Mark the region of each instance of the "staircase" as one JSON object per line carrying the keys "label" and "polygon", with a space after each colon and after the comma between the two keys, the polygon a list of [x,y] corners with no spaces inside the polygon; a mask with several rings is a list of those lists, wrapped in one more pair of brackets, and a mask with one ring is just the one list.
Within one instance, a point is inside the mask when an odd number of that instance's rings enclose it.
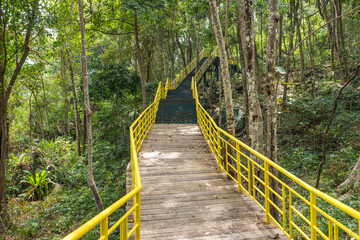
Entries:
{"label": "staircase", "polygon": [[[178,123],[176,124],[185,123],[197,123],[196,104],[192,94],[191,85],[191,81],[195,74],[196,68],[194,68],[185,78],[179,85],[175,90],[168,90],[166,99],[161,99],[159,104],[159,108],[156,117],[156,123]],[[200,67],[206,61],[207,57],[204,57],[199,63]]]}

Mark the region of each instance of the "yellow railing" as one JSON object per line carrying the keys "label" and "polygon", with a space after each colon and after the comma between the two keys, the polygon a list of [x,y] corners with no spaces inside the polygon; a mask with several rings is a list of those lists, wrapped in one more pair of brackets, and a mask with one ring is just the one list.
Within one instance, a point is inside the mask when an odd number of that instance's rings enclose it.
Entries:
{"label": "yellow railing", "polygon": [[193,79],[194,79],[196,83],[199,81],[209,66],[212,64],[216,57],[218,57],[218,52],[219,51],[215,50],[212,53],[208,54],[207,53],[207,58],[203,64],[202,64],[200,68],[196,73]]}
{"label": "yellow railing", "polygon": [[[350,207],[320,191],[312,187],[277,164],[248,146],[218,127],[212,118],[205,110],[199,102],[195,78],[192,82],[193,95],[196,101],[197,117],[199,125],[203,134],[209,145],[210,150],[213,154],[217,162],[219,171],[223,170],[232,179],[237,183],[239,192],[243,191],[247,194],[265,211],[267,224],[271,220],[291,239],[328,239],[326,240],[360,239],[360,212]],[[270,211],[275,212],[274,216],[270,214]]]}
{"label": "yellow railing", "polygon": [[[137,155],[141,148],[142,143],[146,137],[148,132],[155,121],[156,115],[161,98],[166,97],[169,86],[169,81],[167,80],[165,89],[160,81],[154,101],[148,108],[146,108],[143,112],[134,122],[130,127],[130,139],[131,161],[132,185],[132,189],[129,193],[84,224],[64,238],[63,240],[72,240],[79,239],[100,224],[100,236],[99,240],[108,240],[108,236],[116,229],[119,229],[120,233],[120,240],[125,240],[130,238],[135,232],[135,239],[140,240],[140,192],[142,186]],[[109,216],[124,205],[131,202],[133,203],[131,208],[127,210],[125,214],[119,219],[109,228]],[[128,232],[128,217],[133,213],[134,225]]]}
{"label": "yellow railing", "polygon": [[198,58],[194,58],[190,64],[188,64],[188,65],[175,79],[171,81],[171,89],[176,89],[179,85],[192,70],[196,67],[197,63],[197,59],[199,59],[200,62],[204,56],[205,57],[209,55],[208,54],[204,48],[199,54],[199,56]]}

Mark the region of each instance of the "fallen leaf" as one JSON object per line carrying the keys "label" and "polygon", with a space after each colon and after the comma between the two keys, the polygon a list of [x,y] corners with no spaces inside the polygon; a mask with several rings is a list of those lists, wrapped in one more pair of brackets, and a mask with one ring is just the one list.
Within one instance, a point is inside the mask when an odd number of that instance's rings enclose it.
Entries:
{"label": "fallen leaf", "polygon": [[276,233],[276,234],[272,236],[268,236],[268,238],[273,239],[279,239],[279,233]]}

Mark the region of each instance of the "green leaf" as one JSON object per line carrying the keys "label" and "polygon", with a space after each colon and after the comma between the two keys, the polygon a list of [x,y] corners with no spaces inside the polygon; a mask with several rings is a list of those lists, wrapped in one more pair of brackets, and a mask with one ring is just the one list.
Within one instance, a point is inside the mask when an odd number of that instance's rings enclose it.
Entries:
{"label": "green leaf", "polygon": [[286,74],[286,71],[283,67],[279,66],[275,68],[275,71],[281,74]]}

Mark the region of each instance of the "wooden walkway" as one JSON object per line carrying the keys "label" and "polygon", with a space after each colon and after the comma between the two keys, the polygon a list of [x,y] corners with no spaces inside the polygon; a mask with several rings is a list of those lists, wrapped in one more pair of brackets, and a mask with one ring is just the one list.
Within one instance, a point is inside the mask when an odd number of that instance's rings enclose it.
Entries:
{"label": "wooden walkway", "polygon": [[[234,239],[238,240],[251,239],[287,239],[275,225],[269,225],[265,223],[265,214],[249,196],[237,193],[237,187],[234,182],[229,180],[222,174],[218,173],[215,159],[209,151],[208,146],[196,124],[154,124],[142,146],[142,150],[139,154],[139,162],[143,189],[141,193],[141,239],[165,239]],[[128,176],[128,189],[131,189],[131,180]]]}

